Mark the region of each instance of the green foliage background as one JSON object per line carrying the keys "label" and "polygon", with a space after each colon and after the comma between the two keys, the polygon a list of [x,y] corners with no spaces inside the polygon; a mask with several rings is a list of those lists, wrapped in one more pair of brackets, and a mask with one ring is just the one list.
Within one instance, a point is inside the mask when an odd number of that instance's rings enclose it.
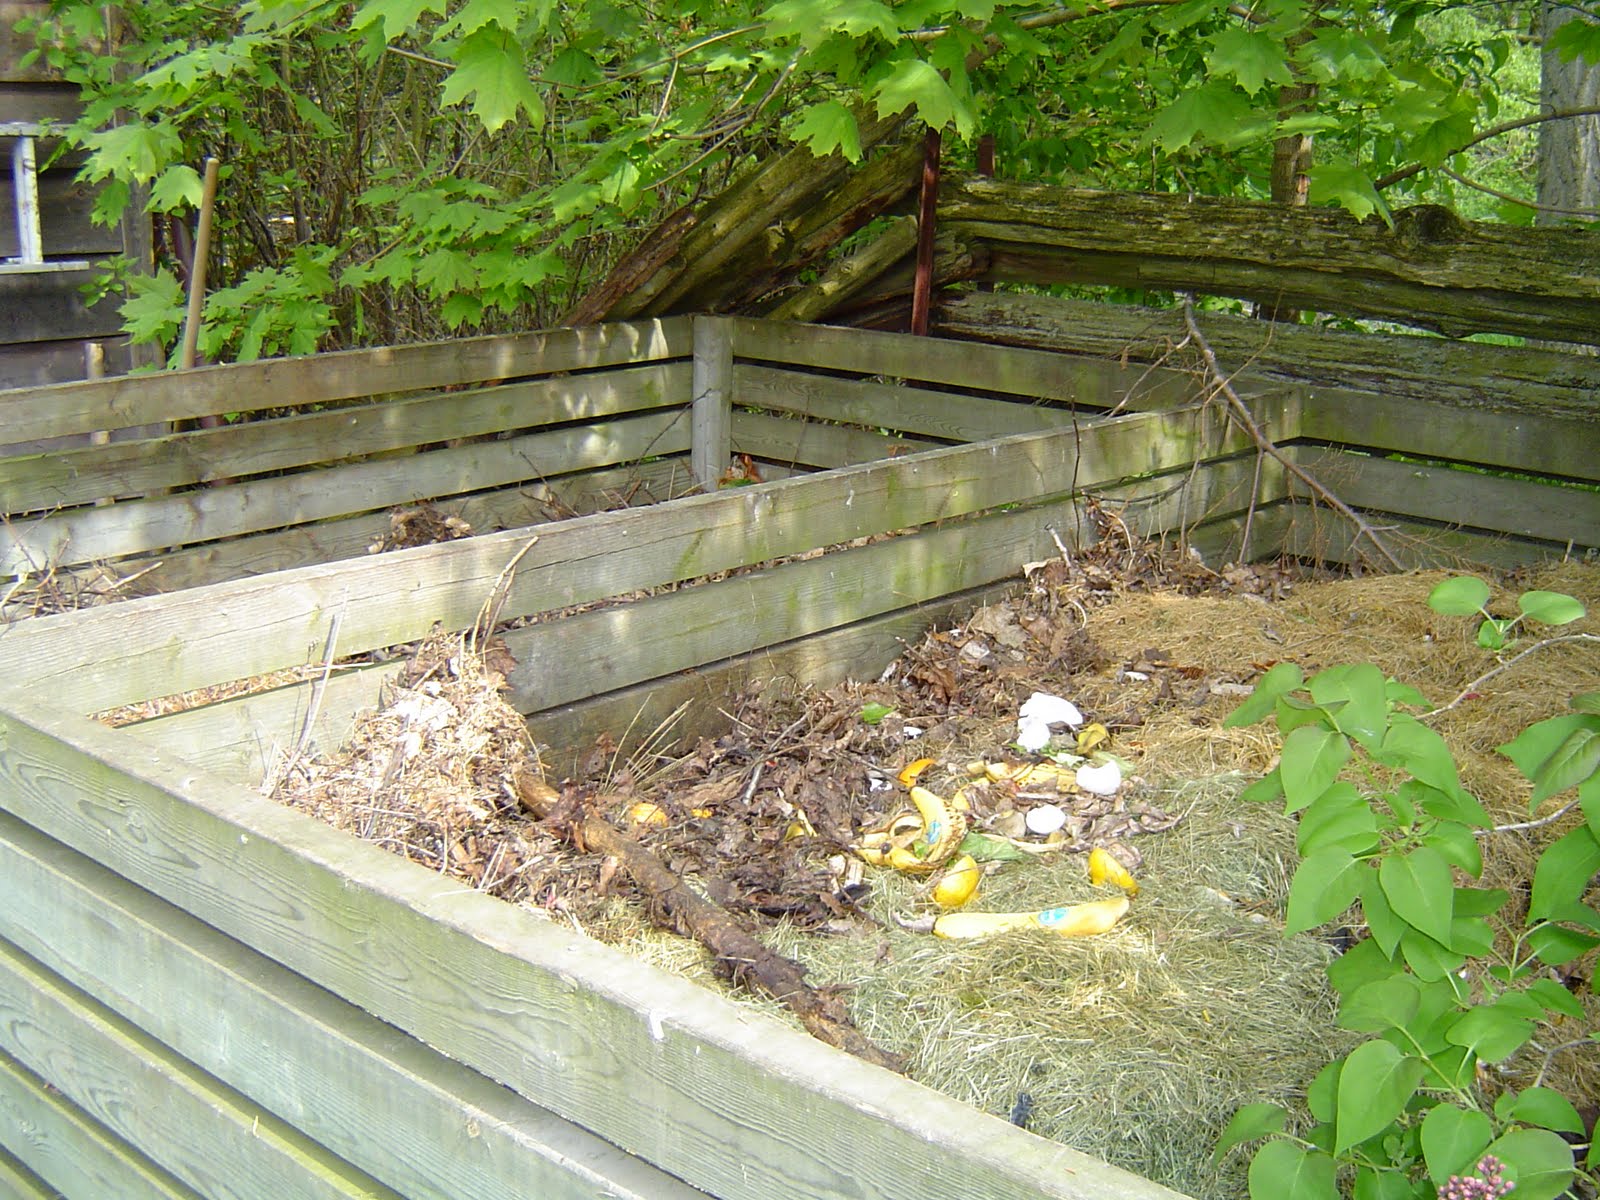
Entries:
{"label": "green foliage background", "polygon": [[[1454,202],[1471,216],[1526,220],[1532,212],[1461,187],[1443,169],[1525,198],[1531,195],[1532,131],[1523,128],[1462,153],[1477,131],[1529,111],[1537,96],[1537,49],[1530,44],[1531,5],[1355,0],[1081,0],[1059,8],[1000,0],[742,0],[651,5],[641,0],[259,0],[213,5],[144,0],[110,5],[116,53],[106,53],[106,5],[59,0],[31,32],[90,102],[74,137],[90,153],[84,176],[101,186],[97,214],[109,224],[136,198],[156,213],[189,214],[201,196],[200,164],[209,153],[224,164],[202,353],[235,359],[551,323],[653,220],[721,186],[760,156],[798,140],[819,153],[859,157],[858,116],[908,111],[941,131],[959,163],[981,133],[993,133],[1005,177],[1098,187],[1266,196],[1274,138],[1299,131],[1317,138],[1310,196],[1364,215],[1419,197]],[[153,279],[130,279],[129,330],[170,346],[177,325],[180,284],[166,267]],[[1581,19],[1562,30],[1570,49],[1600,61],[1600,24]],[[1413,163],[1426,167],[1380,195],[1373,180]],[[1284,107],[1280,87],[1312,84],[1313,98]]]}

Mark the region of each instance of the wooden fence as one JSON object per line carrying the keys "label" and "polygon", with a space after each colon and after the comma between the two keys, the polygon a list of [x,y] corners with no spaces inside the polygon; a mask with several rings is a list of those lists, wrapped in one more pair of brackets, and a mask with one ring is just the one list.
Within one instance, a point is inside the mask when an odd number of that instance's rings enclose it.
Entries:
{"label": "wooden fence", "polygon": [[[264,800],[252,789],[277,753],[304,740],[331,746],[395,668],[384,663],[318,668],[469,623],[513,561],[502,617],[532,619],[509,633],[512,696],[541,742],[572,747],[602,728],[647,727],[688,699],[707,709],[751,673],[819,682],[876,671],[931,620],[981,601],[1032,561],[1092,539],[1091,496],[1146,531],[1186,537],[1207,556],[1347,550],[1347,535],[1297,499],[1297,485],[1210,404],[1195,376],[1138,361],[722,318],[695,317],[0,394],[0,416],[41,433],[248,410],[265,419],[158,439],[136,455],[115,444],[2,463],[10,571],[110,557],[117,567],[175,561],[205,585],[0,628],[0,1063],[0,1181],[24,1196],[517,1196],[1150,1197],[1172,1194],[807,1039],[781,1025]],[[1422,547],[1511,559],[1591,549],[1600,535],[1594,424],[1552,400],[1422,399],[1259,376],[1235,380],[1268,435]],[[649,467],[701,485],[697,494],[371,556],[364,549],[392,506],[431,496],[519,520],[562,479],[593,494]],[[87,714],[290,668],[301,682],[109,730]],[[751,487],[713,487],[732,454],[748,454],[779,476]],[[271,416],[290,402],[319,411]]]}

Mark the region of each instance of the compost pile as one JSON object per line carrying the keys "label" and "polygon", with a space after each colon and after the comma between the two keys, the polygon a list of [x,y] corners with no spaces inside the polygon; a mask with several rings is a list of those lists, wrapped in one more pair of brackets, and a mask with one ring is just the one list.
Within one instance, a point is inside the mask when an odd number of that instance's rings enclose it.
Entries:
{"label": "compost pile", "polygon": [[[1591,640],[1552,646],[1482,679],[1498,662],[1474,643],[1472,622],[1433,614],[1424,601],[1442,573],[1330,579],[1288,565],[1211,569],[1191,556],[1136,541],[1112,518],[1095,548],[1030,565],[1017,591],[909,647],[880,680],[806,693],[769,680],[728,700],[728,733],[673,750],[671,728],[601,739],[563,778],[548,777],[524,722],[498,694],[509,663],[443,634],[422,645],[380,712],[364,720],[339,756],[295,763],[277,787],[280,798],[482,890],[552,914],[656,964],[788,1014],[685,931],[692,924],[636,880],[635,850],[781,958],[797,963],[822,1004],[919,1081],[1198,1197],[1242,1194],[1245,1155],[1212,1164],[1210,1146],[1239,1105],[1265,1099],[1295,1105],[1316,1072],[1354,1039],[1337,1027],[1324,969],[1348,931],[1284,939],[1281,920],[1295,853],[1293,819],[1238,800],[1240,791],[1274,765],[1277,743],[1264,727],[1222,730],[1221,721],[1274,662],[1296,661],[1308,674],[1337,662],[1373,662],[1442,708],[1429,719],[1454,750],[1465,786],[1503,823],[1526,822],[1527,784],[1494,748],[1577,693],[1600,689],[1600,652]],[[1074,939],[1033,930],[956,941],[927,933],[942,872],[867,865],[862,837],[902,830],[901,848],[918,844],[910,785],[965,808],[961,820],[989,843],[971,911],[1027,913],[1124,897],[1087,863],[1096,848],[1131,873],[1138,893],[1107,933]],[[1017,750],[1019,712],[1037,692],[1071,702],[1082,721],[1055,732],[1089,769],[1117,768],[1114,789],[1084,787],[1074,765],[1027,773],[1040,759]],[[1600,1101],[1600,1045],[1512,1058],[1485,1085],[1525,1087],[1539,1074],[1584,1109]],[[1539,851],[1574,819],[1488,839],[1485,879],[1522,897]],[[1560,632],[1600,632],[1600,566],[1571,564],[1502,583],[1501,608],[1527,586],[1567,592],[1586,602],[1592,615]],[[1562,976],[1597,1019],[1589,955]]]}

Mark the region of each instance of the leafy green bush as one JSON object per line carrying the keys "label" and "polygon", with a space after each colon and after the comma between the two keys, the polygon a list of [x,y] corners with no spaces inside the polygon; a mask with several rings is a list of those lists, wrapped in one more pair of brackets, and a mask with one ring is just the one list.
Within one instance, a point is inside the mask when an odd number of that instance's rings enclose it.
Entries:
{"label": "leafy green bush", "polygon": [[[1508,892],[1475,884],[1483,869],[1481,844],[1496,831],[1488,812],[1463,787],[1444,739],[1408,709],[1427,707],[1423,696],[1369,664],[1334,665],[1307,680],[1294,663],[1272,666],[1226,723],[1233,727],[1273,719],[1283,740],[1279,765],[1244,794],[1256,802],[1284,801],[1286,813],[1299,814],[1299,863],[1288,895],[1287,935],[1316,929],[1358,905],[1367,935],[1328,967],[1342,1027],[1373,1036],[1321,1071],[1309,1090],[1310,1128],[1291,1132],[1289,1111],[1272,1103],[1241,1108],[1218,1143],[1218,1156],[1244,1142],[1265,1137],[1248,1170],[1253,1199],[1336,1197],[1349,1190],[1360,1200],[1496,1195],[1510,1182],[1519,1200],[1547,1200],[1600,1165],[1600,1146],[1591,1144],[1579,1163],[1566,1136],[1583,1137],[1585,1125],[1566,1096],[1541,1085],[1485,1096],[1479,1065],[1502,1062],[1530,1045],[1541,1028],[1560,1018],[1583,1020],[1583,1003],[1542,968],[1564,965],[1600,944],[1600,913],[1583,899],[1600,865],[1600,692],[1575,696],[1569,713],[1538,722],[1499,748],[1533,784],[1530,808],[1573,788],[1584,820],[1544,849],[1534,874],[1526,919],[1519,925],[1504,916]],[[1583,604],[1558,592],[1523,592],[1516,619],[1495,619],[1485,610],[1490,589],[1475,577],[1456,577],[1436,586],[1428,603],[1445,615],[1483,614],[1477,641],[1488,650],[1503,651],[1528,621],[1563,625],[1584,615]]]}

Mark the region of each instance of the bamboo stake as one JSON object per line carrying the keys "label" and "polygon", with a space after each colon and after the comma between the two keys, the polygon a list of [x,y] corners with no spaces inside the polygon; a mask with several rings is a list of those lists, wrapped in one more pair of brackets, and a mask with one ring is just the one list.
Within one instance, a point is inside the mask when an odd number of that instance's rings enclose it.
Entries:
{"label": "bamboo stake", "polygon": [[192,267],[190,274],[187,312],[180,356],[180,369],[187,370],[195,367],[199,329],[204,298],[206,267],[211,237],[212,218],[218,178],[219,160],[213,156],[206,159],[202,199]]}

